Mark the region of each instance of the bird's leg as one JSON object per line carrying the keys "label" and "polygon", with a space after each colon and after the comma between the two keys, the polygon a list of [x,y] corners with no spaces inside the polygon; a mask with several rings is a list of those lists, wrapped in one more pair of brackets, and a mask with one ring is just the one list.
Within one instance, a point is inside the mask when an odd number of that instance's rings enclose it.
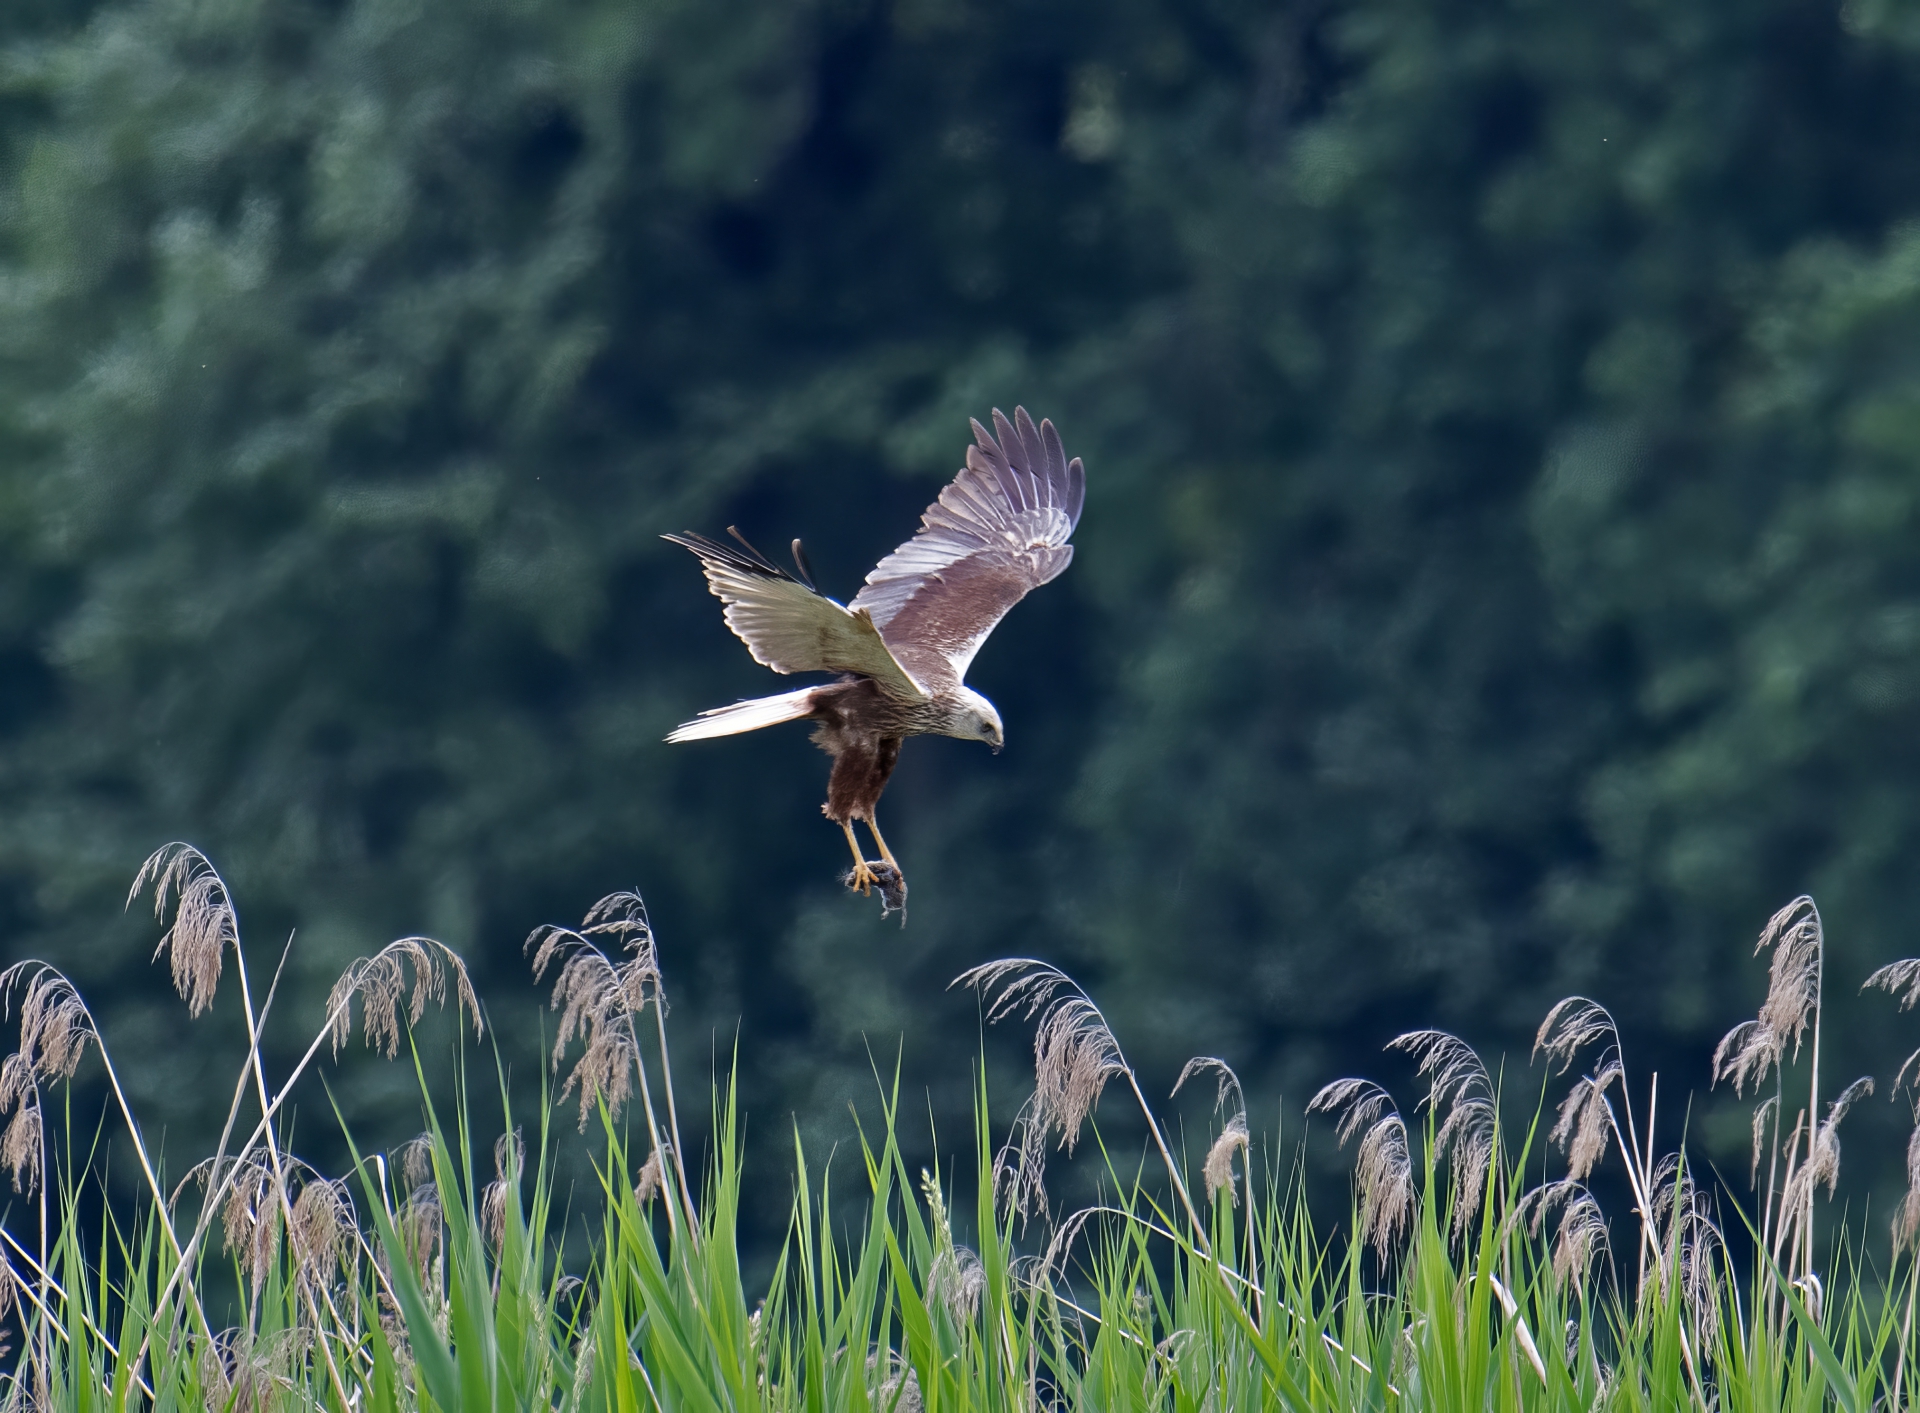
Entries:
{"label": "bird's leg", "polygon": [[878,828],[874,815],[870,812],[866,817],[866,822],[884,861],[894,869],[903,879],[904,873],[891,851]]}
{"label": "bird's leg", "polygon": [[873,885],[878,879],[863,858],[850,820],[841,820],[842,826],[854,860],[854,866],[846,881],[849,888],[858,890],[864,895],[869,894]]}

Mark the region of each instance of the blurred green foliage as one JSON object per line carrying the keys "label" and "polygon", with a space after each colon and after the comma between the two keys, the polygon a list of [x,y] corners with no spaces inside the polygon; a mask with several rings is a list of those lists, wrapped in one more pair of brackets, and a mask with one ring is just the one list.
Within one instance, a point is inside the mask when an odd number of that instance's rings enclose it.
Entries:
{"label": "blurred green foliage", "polygon": [[[138,860],[169,837],[193,839],[228,873],[256,949],[298,929],[281,1005],[313,1022],[345,960],[403,932],[431,932],[471,956],[523,1072],[538,1040],[519,939],[622,885],[651,900],[681,1024],[741,1034],[748,1109],[775,1141],[787,1111],[830,1126],[901,1033],[938,1114],[963,1114],[975,1013],[940,989],[965,964],[1029,952],[1078,969],[1151,1071],[1201,1049],[1232,1058],[1258,1095],[1299,1097],[1400,1027],[1431,1022],[1522,1051],[1545,1004],[1573,988],[1607,999],[1685,1086],[1705,1081],[1704,1049],[1758,997],[1750,940],[1775,905],[1811,890],[1834,938],[1837,993],[1912,945],[1920,819],[1920,226],[1920,11],[1886,0],[1546,6],[1532,0],[822,1],[804,6],[685,0],[35,0],[0,17],[0,800],[0,931],[7,953],[60,960],[98,1001],[118,1054],[146,1054],[141,1101],[187,1124],[204,1072],[147,957],[156,929],[116,913]],[[826,590],[846,598],[959,462],[969,416],[1018,402],[1054,419],[1090,474],[1076,566],[1007,620],[973,673],[1009,723],[1005,755],[916,741],[886,799],[886,826],[914,884],[904,933],[836,887],[842,841],[817,815],[826,765],[796,730],[669,750],[663,732],[700,708],[769,689],[664,531],[736,524],[767,546],[804,535]],[[370,1070],[343,1090],[349,1119],[410,1104],[408,1076]],[[1848,1022],[1863,1069],[1903,1054],[1885,1005]]]}

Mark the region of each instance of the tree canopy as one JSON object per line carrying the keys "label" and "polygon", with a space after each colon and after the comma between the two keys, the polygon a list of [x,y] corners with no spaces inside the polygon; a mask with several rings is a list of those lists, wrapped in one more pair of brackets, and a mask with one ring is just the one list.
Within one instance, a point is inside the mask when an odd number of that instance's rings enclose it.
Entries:
{"label": "tree canopy", "polygon": [[[1270,1099],[1412,1022],[1524,1047],[1545,1004],[1573,988],[1601,994],[1655,1046],[1693,1054],[1753,1004],[1752,936],[1774,907],[1802,890],[1820,898],[1849,992],[1873,963],[1908,951],[1920,830],[1920,388],[1920,21],[1894,0],[1544,6],[1517,0],[736,3],[732,1],[39,0],[5,15],[0,279],[0,936],[70,967],[153,1062],[142,1080],[159,1111],[196,1073],[144,961],[153,929],[111,919],[142,856],[182,836],[223,866],[256,940],[297,930],[286,1004],[312,1015],[341,964],[396,934],[430,932],[516,985],[525,933],[623,885],[647,895],[687,1014],[732,1033],[761,1111],[831,1115],[910,1021],[915,1079],[964,1088],[976,1017],[939,988],[964,965],[1018,951],[1080,968],[1155,1065],[1222,1052]],[[804,536],[825,590],[845,599],[959,463],[970,417],[1019,402],[1057,422],[1090,487],[1073,570],[1013,613],[971,675],[1007,719],[1005,755],[916,741],[882,807],[915,886],[905,933],[835,886],[844,844],[817,816],[826,762],[794,731],[670,749],[660,737],[698,709],[769,689],[664,531],[737,525],[765,544]],[[371,1078],[347,1102],[369,1112],[406,1091]]]}

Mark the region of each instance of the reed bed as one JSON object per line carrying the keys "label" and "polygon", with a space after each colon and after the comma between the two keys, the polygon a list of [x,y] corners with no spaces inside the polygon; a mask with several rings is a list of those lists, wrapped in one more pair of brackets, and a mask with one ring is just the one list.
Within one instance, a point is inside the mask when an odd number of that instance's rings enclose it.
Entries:
{"label": "reed bed", "polygon": [[[1340,1229],[1315,1226],[1296,1162],[1257,1146],[1233,1069],[1215,1057],[1189,1063],[1178,1084],[1212,1086],[1215,1117],[1204,1153],[1180,1153],[1099,1007],[1070,977],[1038,961],[1006,960],[964,974],[990,1021],[1032,1027],[1035,1088],[1006,1135],[991,1132],[980,1081],[969,1172],[911,1171],[899,1140],[897,1074],[847,1176],[833,1177],[795,1144],[791,1223],[770,1282],[748,1289],[735,1240],[743,1177],[734,1095],[714,1093],[712,1152],[695,1164],[681,1143],[658,947],[637,895],[604,898],[577,928],[540,928],[527,953],[558,1014],[554,1099],[525,1134],[504,1102],[483,1132],[471,1089],[445,1114],[423,1095],[424,1133],[392,1152],[355,1149],[347,1172],[325,1175],[288,1149],[283,1120],[289,1095],[354,1034],[395,1060],[430,1007],[452,1008],[480,1034],[482,1012],[459,957],[427,939],[405,938],[348,968],[300,1065],[276,1088],[259,1057],[274,990],[258,995],[226,883],[198,851],[176,844],[147,862],[133,888],[152,895],[174,981],[191,1014],[203,1013],[232,969],[250,1037],[216,1152],[182,1175],[160,1170],[82,996],[52,967],[26,962],[0,976],[19,1046],[0,1066],[0,1157],[18,1193],[0,1272],[9,1408],[205,1410],[894,1410],[1845,1409],[1911,1407],[1920,1131],[1909,1152],[1915,1184],[1884,1237],[1819,1230],[1839,1174],[1839,1126],[1870,1083],[1831,1084],[1818,1065],[1826,945],[1817,908],[1798,898],[1759,939],[1771,969],[1768,1001],[1715,1054],[1717,1079],[1756,1099],[1751,1194],[1718,1193],[1656,1141],[1658,1092],[1637,1086],[1606,1008],[1572,997],[1545,1017],[1535,1050],[1557,1096],[1541,1122],[1509,1131],[1493,1075],[1466,1043],[1437,1030],[1400,1037],[1426,1086],[1410,1115],[1377,1083],[1340,1079],[1311,1100],[1354,1154],[1353,1207]],[[101,1064],[145,1199],[108,1208],[60,1092],[92,1056]],[[1050,1201],[1048,1162],[1095,1163],[1104,1197],[1072,1211]],[[1137,1152],[1110,1149],[1094,1115],[1109,1089],[1138,1111],[1147,1139]],[[570,1142],[592,1146],[594,1190],[556,1192],[555,1155]],[[1624,1170],[1632,1210],[1610,1216],[1585,1183],[1601,1163]],[[1906,1007],[1920,999],[1920,961],[1900,961],[1867,979]],[[561,1260],[568,1223],[589,1233],[579,1270]],[[851,1180],[865,1215],[849,1226],[832,1186]],[[1907,1094],[1920,1053],[1895,1078]]]}

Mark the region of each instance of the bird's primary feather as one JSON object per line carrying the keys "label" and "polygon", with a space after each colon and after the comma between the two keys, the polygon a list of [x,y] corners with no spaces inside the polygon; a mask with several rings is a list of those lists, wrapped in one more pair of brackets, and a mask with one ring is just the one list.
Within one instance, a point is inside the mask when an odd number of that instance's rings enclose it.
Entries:
{"label": "bird's primary feather", "polygon": [[1022,407],[1011,421],[994,409],[995,435],[974,421],[975,445],[968,449],[966,466],[925,512],[919,532],[878,563],[849,608],[867,610],[897,660],[932,692],[958,686],[980,646],[1009,609],[1032,589],[1058,576],[1073,558],[1070,538],[1084,501],[1084,467],[1078,457],[1069,462],[1051,421],[1036,426]]}

